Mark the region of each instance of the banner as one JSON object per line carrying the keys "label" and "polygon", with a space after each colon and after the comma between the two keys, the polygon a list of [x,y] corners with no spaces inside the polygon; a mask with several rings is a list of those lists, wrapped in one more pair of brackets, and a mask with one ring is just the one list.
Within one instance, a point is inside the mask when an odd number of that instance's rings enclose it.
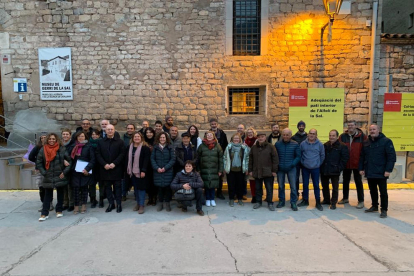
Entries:
{"label": "banner", "polygon": [[293,134],[297,132],[297,123],[302,120],[306,123],[306,133],[312,128],[315,128],[318,133],[318,139],[323,143],[329,140],[329,130],[336,129],[341,134],[343,130],[344,104],[344,88],[310,88],[308,89],[290,89],[289,104],[289,128],[292,130]]}
{"label": "banner", "polygon": [[392,140],[396,151],[414,151],[414,93],[384,93],[384,100],[383,125],[382,131],[386,136]]}
{"label": "banner", "polygon": [[39,64],[40,88],[40,96],[41,100],[73,100],[72,76],[71,63],[71,48],[38,48]]}

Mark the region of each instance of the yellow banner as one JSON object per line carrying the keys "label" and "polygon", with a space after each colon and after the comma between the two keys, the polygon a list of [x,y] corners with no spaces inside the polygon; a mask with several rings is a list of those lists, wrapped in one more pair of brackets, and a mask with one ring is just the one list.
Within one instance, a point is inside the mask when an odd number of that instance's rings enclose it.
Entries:
{"label": "yellow banner", "polygon": [[392,140],[396,151],[414,151],[414,93],[386,93],[384,96],[383,129],[382,130],[385,135]]}
{"label": "yellow banner", "polygon": [[306,131],[312,128],[317,129],[319,140],[323,143],[329,140],[329,130],[336,129],[341,134],[343,130],[344,104],[344,88],[310,88],[308,89],[290,89],[289,106],[289,128],[292,129],[293,135],[297,130],[297,123],[302,120],[306,123]]}

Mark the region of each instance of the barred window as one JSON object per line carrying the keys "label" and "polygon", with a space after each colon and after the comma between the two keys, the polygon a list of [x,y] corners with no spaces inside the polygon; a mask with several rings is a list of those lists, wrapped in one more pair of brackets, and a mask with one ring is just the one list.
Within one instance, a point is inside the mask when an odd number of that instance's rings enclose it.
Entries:
{"label": "barred window", "polygon": [[235,88],[228,88],[228,99],[229,113],[230,115],[245,114],[250,114],[254,115],[263,114],[264,112],[265,87],[239,87]]}
{"label": "barred window", "polygon": [[260,0],[234,0],[233,3],[233,55],[246,56],[256,55],[260,55],[261,26],[261,5]]}

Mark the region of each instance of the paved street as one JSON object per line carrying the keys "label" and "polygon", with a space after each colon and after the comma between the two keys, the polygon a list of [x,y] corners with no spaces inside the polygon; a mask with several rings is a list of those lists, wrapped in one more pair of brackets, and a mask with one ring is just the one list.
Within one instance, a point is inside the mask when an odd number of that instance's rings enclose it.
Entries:
{"label": "paved street", "polygon": [[[192,206],[185,214],[173,204],[173,211],[156,213],[155,207],[148,207],[144,216],[132,211],[134,204],[131,193],[121,214],[114,212],[106,214],[103,209],[88,209],[87,214],[74,215],[65,211],[63,218],[56,219],[54,211],[46,222],[38,222],[40,204],[37,192],[0,192],[0,275],[264,275],[301,275],[320,276],[324,275],[347,276],[373,275],[377,276],[414,275],[414,190],[391,190],[389,217],[381,220],[378,213],[368,214],[356,209],[356,192],[351,190],[351,203],[332,211],[327,208],[322,212],[315,210],[313,201],[309,208],[293,212],[287,207],[272,213],[265,207],[253,211],[250,201],[243,206],[228,207],[227,201],[218,200],[218,207],[203,207],[207,216],[199,217]],[[366,190],[366,207],[370,204],[369,194]]]}

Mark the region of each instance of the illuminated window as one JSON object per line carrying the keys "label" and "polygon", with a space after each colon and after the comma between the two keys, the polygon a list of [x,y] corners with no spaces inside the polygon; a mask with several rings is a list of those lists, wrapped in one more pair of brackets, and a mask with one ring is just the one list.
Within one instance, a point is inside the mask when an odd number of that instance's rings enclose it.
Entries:
{"label": "illuminated window", "polygon": [[239,87],[235,88],[228,88],[228,99],[229,113],[230,115],[245,114],[249,114],[256,115],[263,114],[264,112],[265,87]]}
{"label": "illuminated window", "polygon": [[260,0],[233,0],[233,55],[244,56],[256,55],[260,55],[261,26],[261,5]]}

